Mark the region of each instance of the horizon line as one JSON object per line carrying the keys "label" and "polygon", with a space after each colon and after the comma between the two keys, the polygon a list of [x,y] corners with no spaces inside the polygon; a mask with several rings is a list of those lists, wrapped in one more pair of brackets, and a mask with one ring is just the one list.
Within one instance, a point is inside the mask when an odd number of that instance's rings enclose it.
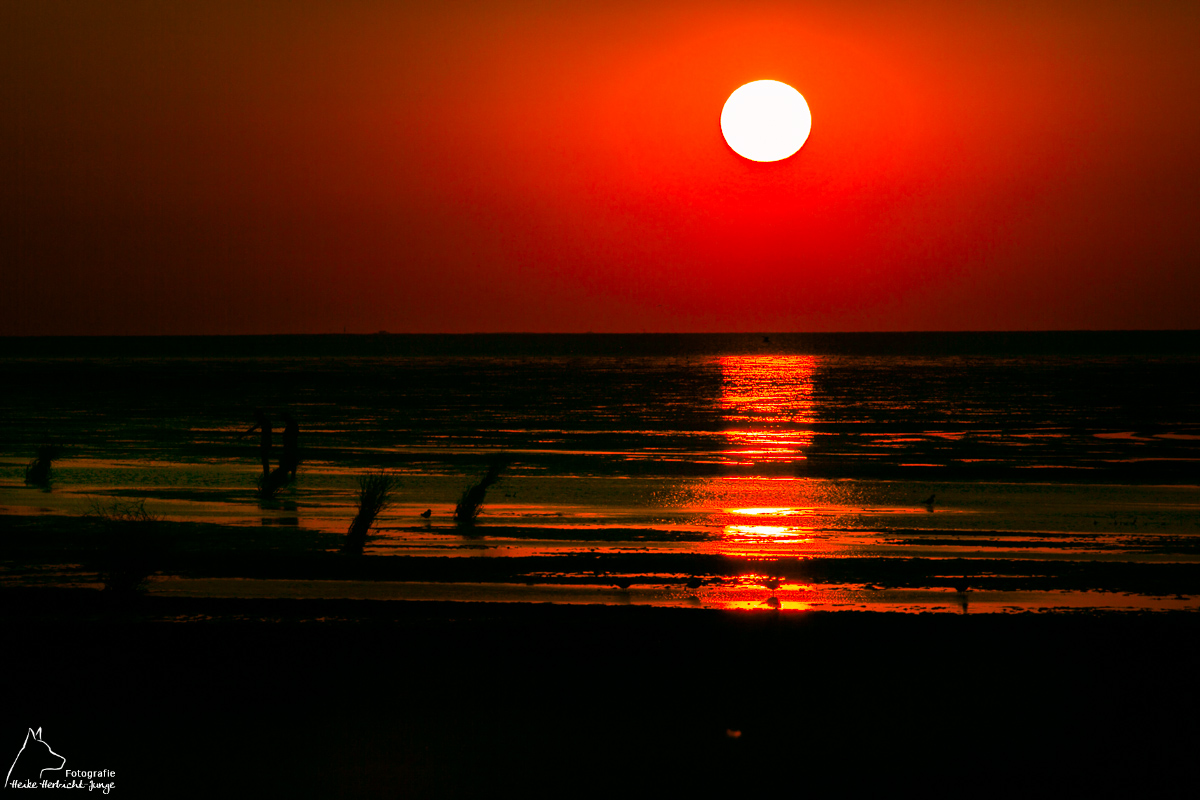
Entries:
{"label": "horizon line", "polygon": [[943,335],[1080,334],[1084,333],[1143,334],[1200,333],[1200,328],[1074,328],[1070,329],[934,329],[827,331],[788,331],[766,330],[744,331],[601,331],[474,331],[452,332],[396,331],[381,330],[370,332],[310,332],[242,333],[83,333],[61,334],[0,334],[0,340],[8,339],[125,338],[230,338],[303,337],[454,336],[850,336],[877,335]]}

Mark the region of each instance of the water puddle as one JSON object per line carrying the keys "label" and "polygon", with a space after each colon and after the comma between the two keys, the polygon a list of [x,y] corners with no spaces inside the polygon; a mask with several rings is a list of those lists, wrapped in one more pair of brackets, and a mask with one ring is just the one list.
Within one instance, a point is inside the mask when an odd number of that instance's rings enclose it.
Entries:
{"label": "water puddle", "polygon": [[671,584],[632,584],[625,588],[593,584],[515,583],[453,583],[380,581],[162,577],[152,581],[149,593],[156,596],[258,599],[330,599],[606,605],[642,605],[660,607],[798,612],[812,610],[832,611],[841,610],[915,613],[1003,613],[1062,610],[1112,610],[1131,611],[1200,610],[1200,596],[1161,596],[1099,591],[960,591],[940,588],[914,589],[866,588],[860,585],[782,584],[773,592],[744,581],[693,589]]}

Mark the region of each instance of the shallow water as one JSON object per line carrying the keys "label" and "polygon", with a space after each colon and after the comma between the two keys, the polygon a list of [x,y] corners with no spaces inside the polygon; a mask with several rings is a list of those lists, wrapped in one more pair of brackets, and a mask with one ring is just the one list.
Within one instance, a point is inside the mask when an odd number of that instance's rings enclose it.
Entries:
{"label": "shallow water", "polygon": [[868,589],[860,585],[782,585],[772,592],[755,583],[755,577],[747,576],[692,590],[664,584],[643,584],[627,588],[572,584],[452,583],[359,581],[317,581],[246,579],[197,579],[165,578],[154,581],[148,592],[158,596],[268,599],[299,598],[428,601],[550,603],[576,605],[635,605],[756,611],[856,610],[920,613],[1013,613],[1055,610],[1199,610],[1200,598],[1193,596],[1160,596],[1098,591],[981,591]]}
{"label": "shallow water", "polygon": [[[354,515],[358,476],[382,469],[397,480],[390,507],[379,518],[367,554],[445,558],[527,558],[557,556],[717,556],[781,564],[810,559],[948,559],[1095,564],[1192,564],[1200,559],[1200,405],[1184,383],[1200,364],[1193,356],[876,356],[759,352],[715,355],[542,356],[22,359],[2,364],[15,379],[0,421],[0,514],[77,516],[114,501],[144,501],[147,512],[165,519],[298,532],[344,533]],[[737,589],[747,576],[730,573],[698,593],[651,587],[652,577],[630,568],[635,585],[623,595],[597,584],[556,585],[554,575],[535,576],[534,585],[398,584],[370,588],[390,596],[566,602],[628,602],[729,608],[758,607],[773,596],[781,609],[872,607],[898,610],[1044,608],[1189,608],[1193,598],[1091,590],[1018,593],[973,589],[964,604],[961,591],[779,587],[775,593]],[[269,502],[257,498],[258,433],[244,438],[254,407],[293,413],[301,423],[300,480]],[[458,529],[451,518],[458,497],[500,453],[507,465],[473,530]],[[60,448],[50,492],[24,486],[24,467],[41,443]],[[20,583],[37,565],[5,562],[3,581]]]}

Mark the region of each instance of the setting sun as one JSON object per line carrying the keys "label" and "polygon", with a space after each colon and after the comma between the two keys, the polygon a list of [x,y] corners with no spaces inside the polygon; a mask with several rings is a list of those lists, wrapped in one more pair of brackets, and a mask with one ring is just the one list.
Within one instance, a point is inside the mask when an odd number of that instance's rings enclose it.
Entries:
{"label": "setting sun", "polygon": [[760,80],[745,84],[732,93],[724,105],[721,117],[721,126],[724,137],[731,148],[744,158],[761,162],[778,161],[789,157],[799,150],[808,138],[811,127],[811,115],[807,102],[799,92],[787,84],[772,80]]}

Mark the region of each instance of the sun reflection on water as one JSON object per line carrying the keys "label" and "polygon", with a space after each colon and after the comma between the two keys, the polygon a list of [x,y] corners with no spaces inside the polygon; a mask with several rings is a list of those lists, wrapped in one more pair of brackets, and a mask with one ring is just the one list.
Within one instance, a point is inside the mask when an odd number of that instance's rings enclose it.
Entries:
{"label": "sun reflection on water", "polygon": [[728,427],[725,432],[727,444],[724,454],[727,462],[734,464],[755,464],[804,460],[806,449],[811,446],[814,434],[810,426],[815,420],[815,402],[813,396],[813,376],[816,365],[816,357],[769,355],[765,356],[730,356],[721,358],[722,388],[720,407]]}
{"label": "sun reflection on water", "polygon": [[738,508],[730,509],[729,513],[742,515],[755,516],[789,516],[795,514],[801,513],[801,510],[786,506],[780,507],[764,507]]}
{"label": "sun reflection on water", "polygon": [[807,530],[784,526],[742,525],[728,525],[723,528],[724,538],[734,540],[767,540],[777,543],[809,543],[813,541]]}

